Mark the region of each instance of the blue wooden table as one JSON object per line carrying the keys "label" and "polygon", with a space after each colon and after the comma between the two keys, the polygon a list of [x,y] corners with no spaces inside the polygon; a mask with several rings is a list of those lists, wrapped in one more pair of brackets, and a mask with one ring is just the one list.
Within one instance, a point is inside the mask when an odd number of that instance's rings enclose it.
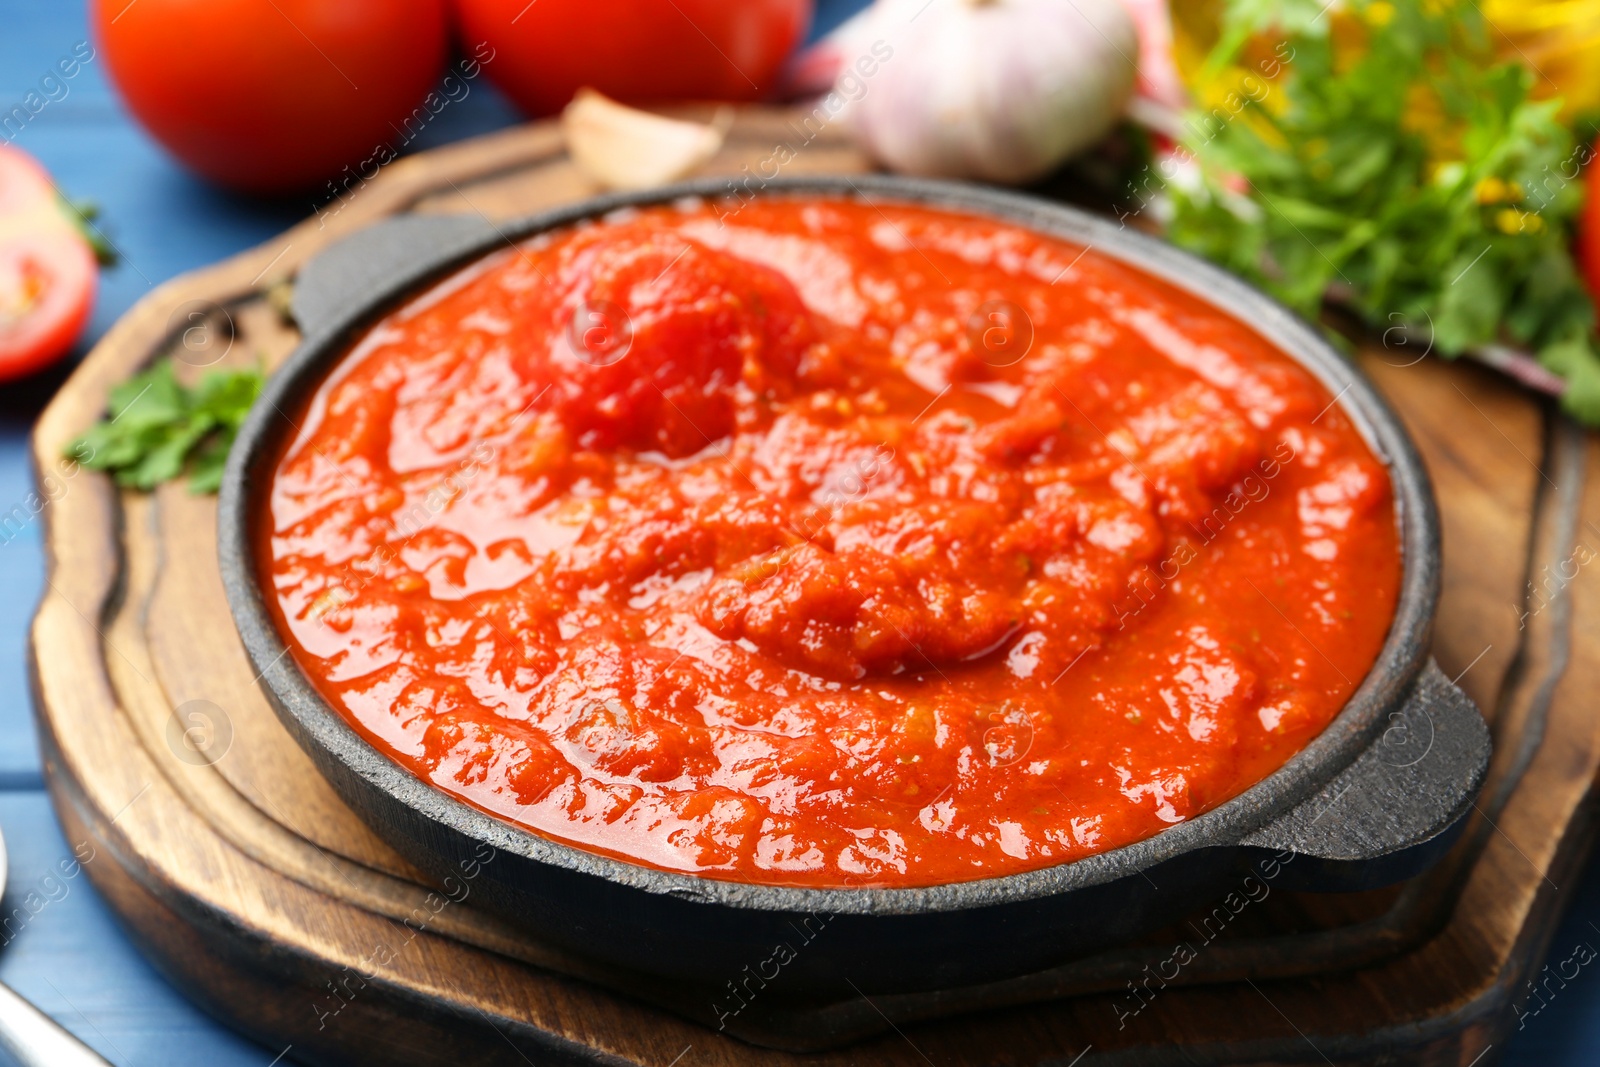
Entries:
{"label": "blue wooden table", "polygon": [[[70,855],[43,789],[25,670],[26,627],[43,583],[38,531],[30,527],[0,550],[0,701],[0,823],[10,848],[11,868],[0,926],[0,976],[121,1067],[238,1067],[270,1064],[278,1053],[237,1036],[189,1004],[143,960],[85,878],[63,880],[52,873]],[[156,283],[258,244],[311,212],[309,201],[260,204],[200,185],[172,164],[125,114],[96,59],[71,83],[69,96],[49,104],[14,140],[43,161],[70,196],[95,200],[123,263],[106,274],[83,350]],[[0,114],[19,102],[56,61],[89,36],[81,0],[0,0]],[[1520,1032],[1505,1052],[1505,1064],[1552,1065],[1600,1064],[1600,975],[1588,968]],[[51,373],[37,380],[0,387],[0,515],[32,490],[25,443],[31,423],[64,373]],[[480,82],[467,99],[428,126],[413,148],[424,148],[516,122],[516,112]],[[1600,946],[1600,875],[1560,888],[1571,897],[1571,913],[1552,941],[1552,958],[1565,959],[1582,943]],[[817,28],[826,29],[863,0],[821,0]],[[32,891],[34,911],[23,906]]]}

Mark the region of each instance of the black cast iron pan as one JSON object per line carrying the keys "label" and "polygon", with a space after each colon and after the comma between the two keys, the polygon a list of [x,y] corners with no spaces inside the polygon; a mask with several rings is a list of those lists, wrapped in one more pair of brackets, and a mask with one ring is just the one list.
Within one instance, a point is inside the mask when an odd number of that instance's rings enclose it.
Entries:
{"label": "black cast iron pan", "polygon": [[547,840],[479,811],[421,781],[371,747],[322,699],[289,655],[258,590],[252,533],[262,521],[260,495],[290,423],[279,411],[294,411],[363,328],[398,300],[454,269],[513,241],[627,206],[730,195],[730,182],[698,181],[646,193],[603,197],[496,227],[474,217],[410,217],[374,227],[323,253],[299,277],[294,308],[306,339],[267,386],[232,451],[220,496],[220,564],[233,615],[265,691],[284,723],[347,802],[396,850],[440,878],[471,872],[471,899],[550,942],[611,966],[706,987],[715,1012],[759,970],[786,995],[820,997],[950,988],[1028,973],[1133,937],[1231,889],[1250,871],[1282,888],[1341,890],[1371,887],[1409,877],[1437,859],[1452,840],[1486,773],[1490,742],[1477,708],[1435,666],[1427,653],[1439,586],[1439,525],[1428,477],[1398,421],[1365,379],[1309,326],[1238,279],[1150,237],[1039,199],[955,184],[877,176],[772,181],[740,195],[805,195],[919,203],[998,218],[1083,244],[1173,283],[1247,323],[1322,379],[1386,465],[1394,487],[1405,564],[1397,614],[1374,667],[1330,726],[1278,771],[1228,803],[1135,844],[1059,866],[1005,877],[915,889],[858,888],[825,890],[750,885],[656,871]]}

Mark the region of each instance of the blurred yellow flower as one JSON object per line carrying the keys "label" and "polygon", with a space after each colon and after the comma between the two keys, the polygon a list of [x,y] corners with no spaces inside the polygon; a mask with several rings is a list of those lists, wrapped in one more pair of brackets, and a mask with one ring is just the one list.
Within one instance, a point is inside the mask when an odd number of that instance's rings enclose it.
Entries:
{"label": "blurred yellow flower", "polygon": [[1521,232],[1538,233],[1545,227],[1540,215],[1508,207],[1497,211],[1494,217],[1496,227],[1503,233],[1510,235]]}
{"label": "blurred yellow flower", "polygon": [[1495,176],[1488,176],[1479,181],[1473,191],[1478,204],[1487,204],[1521,201],[1524,192],[1517,183],[1509,183]]}
{"label": "blurred yellow flower", "polygon": [[1535,73],[1534,95],[1540,98],[1563,97],[1562,116],[1569,118],[1600,108],[1600,0],[1481,0],[1482,11],[1498,32],[1503,57],[1519,59]]}

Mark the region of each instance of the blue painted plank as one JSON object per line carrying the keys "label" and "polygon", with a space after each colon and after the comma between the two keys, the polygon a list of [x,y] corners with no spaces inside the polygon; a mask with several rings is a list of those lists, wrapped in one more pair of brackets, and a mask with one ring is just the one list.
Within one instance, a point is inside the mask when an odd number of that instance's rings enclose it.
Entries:
{"label": "blue painted plank", "polygon": [[25,651],[31,608],[37,601],[43,584],[34,488],[26,457],[27,422],[8,418],[0,422],[0,602],[8,609],[0,612],[0,786],[39,785],[39,765],[36,740],[26,682]]}
{"label": "blue painted plank", "polygon": [[867,5],[860,0],[817,0],[810,35],[813,40],[827,33],[850,16]]}
{"label": "blue painted plank", "polygon": [[45,795],[38,791],[0,793],[0,824],[7,840],[10,866],[0,930],[0,978],[119,1067],[265,1067],[282,1048],[267,1050],[221,1026],[185,999],[143,960],[117,925],[114,916],[90,884],[81,862],[112,862],[105,858],[95,858],[91,847],[65,841]]}
{"label": "blue painted plank", "polygon": [[1502,1067],[1571,1067],[1600,1064],[1600,873],[1593,862],[1582,879],[1563,884],[1557,891],[1572,894],[1571,909],[1551,939],[1547,964],[1530,986],[1519,991],[1529,996],[1520,1010],[1512,1036],[1506,1047]]}

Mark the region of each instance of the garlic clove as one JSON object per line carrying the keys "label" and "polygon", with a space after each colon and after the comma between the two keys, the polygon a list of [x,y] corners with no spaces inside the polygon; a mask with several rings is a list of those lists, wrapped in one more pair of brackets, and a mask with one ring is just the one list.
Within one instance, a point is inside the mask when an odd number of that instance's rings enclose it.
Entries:
{"label": "garlic clove", "polygon": [[710,125],[673,119],[619,104],[592,89],[582,88],[562,113],[562,127],[568,150],[575,164],[588,177],[605,188],[619,190],[646,189],[686,177],[710,160],[722,146],[733,117],[730,109],[720,109]]}

